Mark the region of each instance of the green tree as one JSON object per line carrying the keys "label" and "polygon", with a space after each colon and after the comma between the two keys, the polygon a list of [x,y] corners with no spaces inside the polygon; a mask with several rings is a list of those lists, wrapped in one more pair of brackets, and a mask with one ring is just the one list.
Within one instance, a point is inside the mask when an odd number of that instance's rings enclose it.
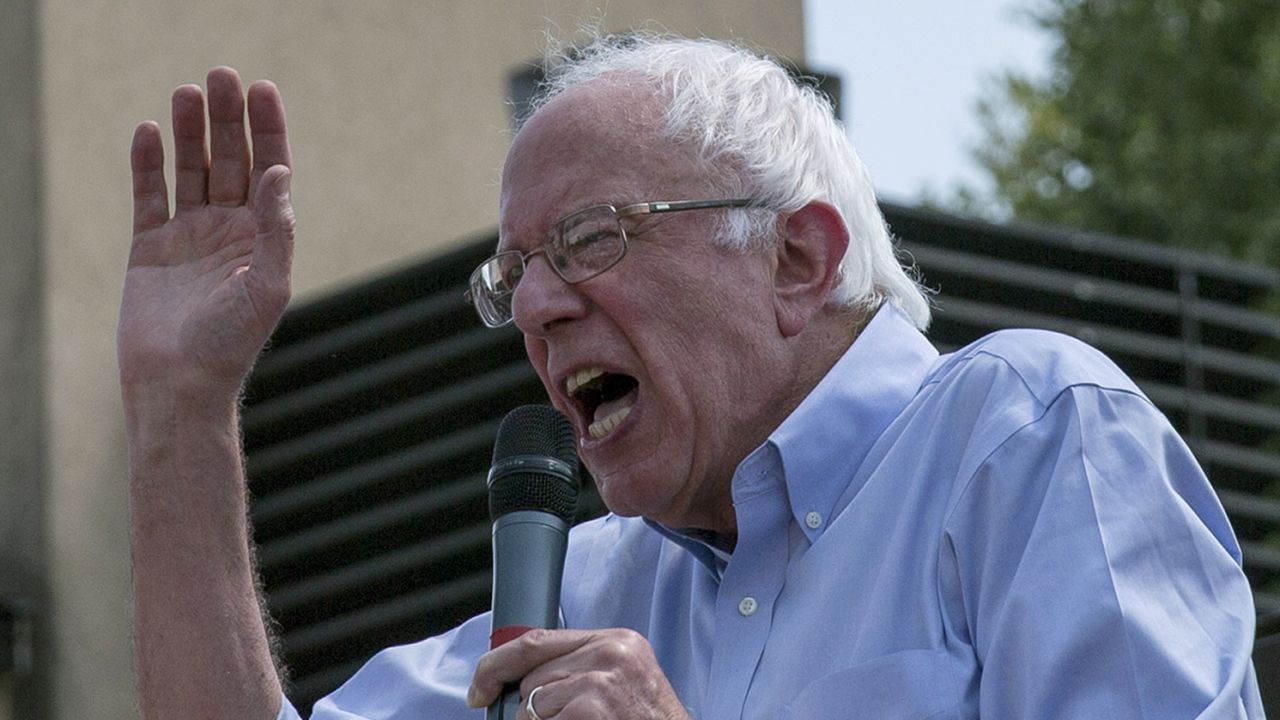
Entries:
{"label": "green tree", "polygon": [[979,105],[984,137],[975,155],[994,183],[994,198],[963,187],[955,200],[960,209],[982,209],[1018,219],[1077,227],[1225,254],[1242,260],[1280,267],[1280,3],[1276,0],[1043,0],[1029,13],[1032,20],[1056,40],[1048,77],[1034,78],[1010,72],[996,79]]}

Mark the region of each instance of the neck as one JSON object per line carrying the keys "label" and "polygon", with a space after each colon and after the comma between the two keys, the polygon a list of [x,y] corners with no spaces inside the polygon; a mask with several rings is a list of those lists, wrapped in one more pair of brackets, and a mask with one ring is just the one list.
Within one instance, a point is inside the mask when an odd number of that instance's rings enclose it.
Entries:
{"label": "neck", "polygon": [[793,379],[785,395],[787,402],[785,411],[774,426],[776,428],[808,396],[852,345],[865,327],[873,314],[846,308],[828,307],[821,311],[804,331],[792,339],[793,347],[789,377]]}
{"label": "neck", "polygon": [[[794,411],[815,388],[850,347],[869,321],[872,314],[841,308],[827,307],[821,313],[804,332],[792,339],[791,361],[784,366],[789,372],[779,377],[789,378],[781,382],[775,396],[776,402],[769,405],[770,417],[760,425],[766,428],[761,437],[756,438],[752,448],[759,447]],[[720,539],[725,547],[732,552],[738,539],[737,518],[732,499],[732,476],[725,479],[722,504],[713,526],[704,530]]]}

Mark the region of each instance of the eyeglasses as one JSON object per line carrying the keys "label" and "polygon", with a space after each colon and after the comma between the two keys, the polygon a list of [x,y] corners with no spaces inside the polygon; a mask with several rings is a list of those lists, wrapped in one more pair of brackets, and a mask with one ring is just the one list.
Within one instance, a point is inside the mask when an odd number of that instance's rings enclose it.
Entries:
{"label": "eyeglasses", "polygon": [[626,255],[627,239],[621,220],[631,216],[693,210],[757,205],[751,199],[726,199],[719,200],[665,201],[630,204],[619,209],[611,205],[598,205],[573,213],[553,225],[545,244],[526,253],[515,250],[499,252],[482,263],[470,276],[469,289],[463,296],[473,304],[485,325],[491,328],[502,327],[513,320],[513,294],[533,256],[542,252],[555,273],[567,284],[579,283],[595,277],[611,268]]}

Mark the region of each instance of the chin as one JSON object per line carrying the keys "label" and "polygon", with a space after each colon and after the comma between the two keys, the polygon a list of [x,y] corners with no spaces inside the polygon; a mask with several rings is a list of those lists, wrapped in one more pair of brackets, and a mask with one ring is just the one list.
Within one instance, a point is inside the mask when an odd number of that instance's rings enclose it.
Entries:
{"label": "chin", "polygon": [[634,503],[634,499],[628,492],[619,490],[616,486],[614,481],[607,480],[603,481],[597,479],[597,487],[604,503],[611,513],[625,517],[633,517],[643,515],[641,504]]}
{"label": "chin", "polygon": [[654,485],[646,481],[644,477],[632,475],[619,477],[617,473],[595,476],[593,472],[600,494],[605,504],[612,513],[625,517],[635,517],[640,516],[656,520],[665,513],[666,507],[659,499],[651,496],[647,491],[651,491]]}

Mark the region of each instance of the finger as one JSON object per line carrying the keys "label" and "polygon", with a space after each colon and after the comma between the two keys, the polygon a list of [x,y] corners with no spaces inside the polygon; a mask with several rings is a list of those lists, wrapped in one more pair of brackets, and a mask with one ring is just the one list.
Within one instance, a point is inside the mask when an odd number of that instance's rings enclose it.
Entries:
{"label": "finger", "polygon": [[281,310],[288,299],[290,291],[290,278],[294,233],[294,215],[290,199],[291,171],[283,166],[274,166],[265,173],[254,203],[254,215],[257,225],[257,235],[250,265],[255,280],[268,297],[279,303]]}
{"label": "finger", "polygon": [[535,686],[522,693],[522,701],[519,713],[521,720],[535,720],[534,716],[527,711],[530,705],[539,718],[547,719],[556,716],[564,707],[565,703],[560,701],[556,696],[559,686],[563,687],[566,683],[561,682]]}
{"label": "finger", "polygon": [[269,168],[278,165],[292,168],[291,153],[287,136],[284,106],[277,87],[271,81],[261,80],[252,84],[248,91],[248,111],[253,148],[253,161],[249,193],[250,198],[257,198],[257,187],[262,180],[263,175]]}
{"label": "finger", "polygon": [[288,274],[291,265],[293,236],[295,220],[291,202],[291,171],[283,165],[277,165],[267,170],[260,185],[254,213],[258,226],[259,240],[254,250],[253,262],[259,264],[271,274]]}
{"label": "finger", "polygon": [[205,137],[204,100],[202,91],[197,85],[183,85],[174,90],[172,101],[172,117],[175,147],[175,203],[179,211],[205,204],[208,164]]}
{"label": "finger", "polygon": [[218,67],[209,72],[207,82],[209,97],[210,150],[211,158],[208,183],[208,198],[211,205],[235,206],[244,204],[247,197],[249,177],[249,149],[245,135],[244,120],[245,102],[240,78],[236,71],[227,67]]}
{"label": "finger", "polygon": [[160,131],[156,122],[148,121],[137,126],[134,133],[130,152],[133,192],[133,231],[135,235],[160,226],[167,221],[169,216],[168,197],[164,169],[164,154]]}
{"label": "finger", "polygon": [[535,669],[555,659],[574,652],[588,644],[594,635],[588,631],[535,629],[485,654],[479,659],[467,700],[472,707],[485,707],[498,697],[505,685],[522,679]]}

